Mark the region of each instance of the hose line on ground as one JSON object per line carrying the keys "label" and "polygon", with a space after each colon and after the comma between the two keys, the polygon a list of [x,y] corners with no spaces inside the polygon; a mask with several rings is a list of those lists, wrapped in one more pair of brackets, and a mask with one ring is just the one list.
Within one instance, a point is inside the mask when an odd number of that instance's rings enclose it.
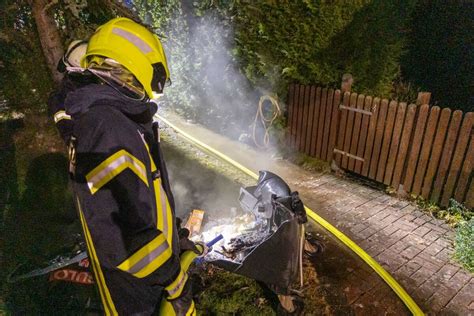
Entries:
{"label": "hose line on ground", "polygon": [[[281,110],[278,101],[275,97],[269,95],[265,95],[260,98],[256,115],[253,123],[252,130],[252,135],[255,145],[259,148],[265,149],[269,147],[270,141],[270,136],[269,131],[273,123],[281,114]],[[263,106],[265,101],[270,101],[273,109],[271,119],[266,118],[263,112]],[[264,134],[263,139],[261,144],[257,140],[257,125],[259,121],[262,125],[264,129]]]}
{"label": "hose line on ground", "polygon": [[[414,316],[425,315],[416,303],[404,289],[384,268],[359,246],[343,233],[312,210],[305,206],[305,209],[310,218],[323,227],[343,243],[356,254],[378,274],[392,289],[404,303]],[[164,118],[159,115],[156,115],[157,118],[180,134],[191,143],[229,163],[243,172],[258,181],[258,175],[254,172],[244,166],[226,155],[220,152],[185,132]]]}

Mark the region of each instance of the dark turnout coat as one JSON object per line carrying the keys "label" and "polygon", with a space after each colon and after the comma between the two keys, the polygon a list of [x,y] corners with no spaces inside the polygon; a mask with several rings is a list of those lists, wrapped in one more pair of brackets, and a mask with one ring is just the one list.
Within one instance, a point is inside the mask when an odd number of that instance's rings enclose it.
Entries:
{"label": "dark turnout coat", "polygon": [[168,299],[180,297],[188,276],[180,267],[178,237],[175,222],[174,205],[166,170],[159,146],[159,140],[155,138],[152,128],[152,118],[157,105],[128,99],[107,85],[90,84],[68,93],[65,102],[65,110],[74,123],[69,147],[71,172],[74,184],[75,200],[87,244],[89,256],[93,265],[95,278],[106,314],[130,315],[135,314],[151,314],[159,304],[163,291]]}

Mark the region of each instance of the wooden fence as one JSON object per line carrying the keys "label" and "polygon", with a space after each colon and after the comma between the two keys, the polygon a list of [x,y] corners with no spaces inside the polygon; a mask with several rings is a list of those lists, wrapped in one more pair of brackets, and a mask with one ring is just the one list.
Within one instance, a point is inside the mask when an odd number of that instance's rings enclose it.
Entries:
{"label": "wooden fence", "polygon": [[445,207],[451,198],[464,203],[469,207],[474,207],[474,184],[473,175],[474,155],[473,112],[466,113],[436,106],[410,104],[347,92],[343,96],[340,90],[336,90],[295,84],[290,86],[288,100],[288,114],[289,142],[292,147],[311,156],[330,162],[334,161],[339,167],[390,186],[398,190],[419,195]]}

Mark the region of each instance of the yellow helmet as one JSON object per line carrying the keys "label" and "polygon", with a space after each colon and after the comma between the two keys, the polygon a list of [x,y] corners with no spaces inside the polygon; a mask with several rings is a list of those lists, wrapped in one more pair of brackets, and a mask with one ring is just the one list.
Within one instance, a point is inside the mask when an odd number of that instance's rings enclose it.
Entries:
{"label": "yellow helmet", "polygon": [[134,75],[145,91],[149,98],[154,98],[154,94],[161,94],[164,86],[169,77],[169,72],[165,54],[159,38],[143,26],[127,18],[120,17],[111,20],[97,29],[90,39],[88,43],[87,51],[81,61],[81,66],[87,69],[93,56],[99,56],[112,59],[129,70]]}

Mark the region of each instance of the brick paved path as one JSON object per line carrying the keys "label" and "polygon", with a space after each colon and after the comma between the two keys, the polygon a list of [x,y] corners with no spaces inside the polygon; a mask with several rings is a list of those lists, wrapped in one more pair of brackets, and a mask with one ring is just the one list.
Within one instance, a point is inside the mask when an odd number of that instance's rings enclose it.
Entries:
{"label": "brick paved path", "polygon": [[177,116],[170,114],[168,119],[186,131],[192,131],[193,136],[204,141],[211,146],[225,153],[244,165],[254,170],[269,170],[278,174],[288,181],[293,190],[298,190],[306,204],[346,234],[373,257],[395,277],[425,312],[432,314],[459,315],[474,315],[474,276],[452,260],[454,231],[441,221],[431,217],[407,201],[396,198],[357,182],[330,174],[319,175],[311,173],[285,161],[274,161],[266,154],[260,153],[237,142],[233,142],[202,127],[185,123]]}
{"label": "brick paved path", "polygon": [[474,315],[474,277],[452,260],[454,231],[441,221],[433,218],[420,210],[413,204],[388,195],[383,192],[331,174],[321,176],[295,183],[305,195],[311,192],[305,202],[309,204],[328,220],[344,232],[389,271],[425,311],[437,314]]}

